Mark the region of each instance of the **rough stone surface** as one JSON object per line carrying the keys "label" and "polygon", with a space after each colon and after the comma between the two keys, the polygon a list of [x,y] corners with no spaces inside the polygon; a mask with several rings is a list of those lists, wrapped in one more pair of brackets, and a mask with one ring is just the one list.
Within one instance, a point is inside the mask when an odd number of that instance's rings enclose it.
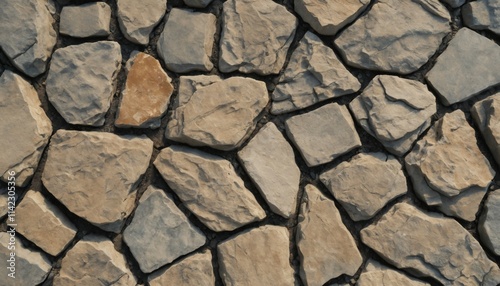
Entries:
{"label": "rough stone surface", "polygon": [[474,118],[475,122],[479,129],[489,148],[497,163],[500,165],[500,113],[499,115],[500,107],[500,92],[494,95],[476,103],[471,110],[472,117]]}
{"label": "rough stone surface", "polygon": [[60,34],[67,35],[74,37],[81,38],[101,36],[106,36],[110,35],[111,9],[109,5],[103,2],[94,2],[76,6],[64,6],[60,15]]}
{"label": "rough stone surface", "polygon": [[161,118],[166,112],[174,88],[169,77],[162,68],[160,62],[153,57],[144,53],[140,52],[133,55],[128,61],[126,66],[127,70],[127,78],[120,103],[115,124],[118,127],[137,127],[156,128],[160,127],[161,122]]}
{"label": "rough stone surface", "polygon": [[500,270],[496,264],[489,260],[484,251],[474,237],[465,230],[459,223],[454,220],[435,213],[426,213],[406,203],[401,203],[396,205],[375,224],[361,230],[361,238],[364,243],[375,251],[390,264],[421,277],[431,277],[445,285],[473,285],[494,286],[500,284]]}
{"label": "rough stone surface", "polygon": [[188,6],[196,8],[204,8],[210,4],[213,0],[184,0],[184,3]]}
{"label": "rough stone surface", "polygon": [[286,131],[288,136],[297,147],[308,166],[315,166],[329,162],[341,155],[361,145],[360,139],[355,129],[353,121],[346,107],[333,103],[310,112],[292,117],[286,121]]}
{"label": "rough stone surface", "polygon": [[8,200],[9,202],[8,195],[8,189],[7,187],[3,188],[4,187],[0,188],[0,219],[4,219],[2,218],[7,215],[8,211]]}
{"label": "rough stone surface", "polygon": [[[289,234],[287,228],[278,226],[266,225],[239,234],[219,244],[217,248],[219,263],[219,271],[225,286],[243,286],[266,285],[287,286],[294,285],[294,277],[293,270],[289,263]],[[275,269],[280,271],[270,271],[270,269]]]}
{"label": "rough stone surface", "polygon": [[402,166],[395,157],[387,155],[383,153],[363,153],[355,156],[349,161],[343,162],[334,168],[322,174],[320,178],[340,204],[342,205],[349,215],[355,221],[366,220],[371,218],[387,204],[391,200],[406,193],[407,189],[406,178],[402,170]]}
{"label": "rough stone surface", "polygon": [[405,74],[413,72],[417,70],[428,61],[431,56],[435,53],[446,35],[451,32],[449,11],[437,0],[417,0],[411,1],[389,0],[384,0],[376,2],[369,12],[341,33],[334,43],[347,63],[355,67],[372,70]]}
{"label": "rough stone surface", "polygon": [[116,87],[115,82],[121,63],[122,58],[119,44],[111,41],[102,41],[70,46],[56,50],[52,59],[46,83],[46,91],[50,101],[61,115],[68,123],[95,126],[103,126],[105,119],[105,115],[109,108]]}
{"label": "rough stone surface", "polygon": [[434,95],[429,91],[425,85],[417,81],[405,79],[399,77],[386,75],[379,75],[374,78],[364,90],[362,94],[355,98],[349,105],[350,108],[359,124],[371,135],[373,136],[385,146],[387,150],[399,156],[401,156],[408,152],[420,134],[430,127],[431,121],[431,117],[436,111],[436,100]]}
{"label": "rough stone surface", "polygon": [[465,0],[443,0],[441,1],[449,5],[453,8],[456,8],[461,6],[467,1]]}
{"label": "rough stone surface", "polygon": [[238,71],[245,73],[256,73],[262,75],[277,74],[284,65],[288,49],[295,35],[295,31],[299,21],[283,6],[272,1],[264,0],[228,0],[223,5],[222,19],[223,23],[220,44],[219,70],[224,73]]}
{"label": "rough stone surface", "polygon": [[496,190],[488,195],[488,198],[485,204],[483,212],[480,218],[479,227],[478,227],[480,235],[481,241],[494,253],[500,257],[500,220],[498,219],[500,216],[500,191]]}
{"label": "rough stone surface", "polygon": [[301,263],[300,275],[306,286],[321,286],[331,279],[339,276],[343,274],[354,275],[362,264],[363,259],[352,236],[343,223],[339,212],[335,206],[334,202],[325,197],[317,188],[308,184],[305,188],[305,192],[298,221],[298,226],[296,235],[296,239]]}
{"label": "rough stone surface", "polygon": [[206,239],[202,232],[192,224],[182,212],[177,207],[171,198],[167,197],[163,190],[150,186],[141,198],[131,223],[125,230],[123,236],[125,242],[138,262],[142,272],[149,273],[153,271],[183,255],[190,253],[205,244]]}
{"label": "rough stone surface", "polygon": [[215,15],[208,13],[203,13],[180,9],[172,9],[158,42],[158,47],[159,55],[163,60],[168,69],[178,73],[184,73],[192,71],[212,71],[213,65],[210,59],[212,53],[214,42],[214,35],[216,31],[216,19]]}
{"label": "rough stone surface", "polygon": [[35,77],[45,72],[47,64],[50,58],[53,49],[56,43],[56,33],[52,25],[54,21],[49,10],[50,0],[17,0],[15,1],[3,1],[0,11],[0,47],[15,67],[30,77]]}
{"label": "rough stone surface", "polygon": [[464,21],[465,25],[473,29],[477,29],[482,30],[486,29],[500,36],[500,0],[477,0],[479,1],[470,2],[465,5],[462,9],[462,17]]}
{"label": "rough stone surface", "polygon": [[172,140],[189,144],[195,146],[206,146],[225,151],[234,149],[241,145],[254,129],[259,115],[268,103],[269,99],[265,83],[250,78],[234,77],[223,80],[216,76],[192,76],[180,78],[179,93],[173,105],[174,110],[168,123],[166,137]]}
{"label": "rough stone surface", "polygon": [[206,226],[215,231],[231,231],[246,224],[263,219],[266,215],[251,192],[244,186],[244,182],[236,173],[231,163],[221,157],[213,155],[191,148],[180,146],[171,146],[162,150],[155,161],[154,164],[164,179],[183,202],[185,206],[195,214]]}
{"label": "rough stone surface", "polygon": [[370,259],[367,264],[364,271],[361,274],[355,286],[403,286],[401,285],[410,286],[430,286],[430,284],[420,281],[414,278],[408,276],[399,271],[390,268],[385,266],[374,260]]}
{"label": "rough stone surface", "polygon": [[446,115],[435,123],[424,137],[415,146],[405,159],[406,169],[412,180],[415,192],[427,205],[435,206],[447,215],[454,216],[469,221],[475,220],[479,205],[495,173],[488,161],[482,154],[477,145],[473,130],[467,122],[462,111],[458,110]]}
{"label": "rough stone surface", "polygon": [[494,42],[467,28],[461,28],[451,41],[446,49],[437,59],[436,63],[426,76],[427,81],[436,89],[444,105],[449,105],[466,100],[491,87],[500,83],[500,47]]}
{"label": "rough stone surface", "polygon": [[100,132],[66,131],[61,129],[52,137],[49,148],[47,161],[42,176],[43,183],[49,192],[61,202],[72,212],[99,227],[108,231],[119,232],[126,217],[132,212],[136,195],[135,191],[139,178],[146,172],[153,150],[153,142],[146,137],[120,136],[108,133]]}
{"label": "rough stone surface", "polygon": [[117,17],[120,28],[126,39],[136,44],[147,45],[149,42],[149,35],[164,16],[167,8],[167,0],[144,0],[140,1],[132,0],[117,0],[117,6],[118,10]]}
{"label": "rough stone surface", "polygon": [[297,48],[292,54],[291,58],[272,95],[273,102],[271,112],[274,114],[278,114],[292,111],[310,106],[318,102],[331,98],[353,93],[359,90],[361,86],[359,82],[343,65],[334,53],[332,49],[323,44],[319,37],[310,32],[307,32]]}

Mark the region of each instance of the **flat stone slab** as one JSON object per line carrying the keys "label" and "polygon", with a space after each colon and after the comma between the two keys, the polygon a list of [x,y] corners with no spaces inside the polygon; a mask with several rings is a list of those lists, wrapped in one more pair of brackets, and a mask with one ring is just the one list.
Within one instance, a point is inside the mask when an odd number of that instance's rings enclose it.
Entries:
{"label": "flat stone slab", "polygon": [[500,93],[496,93],[496,94],[476,103],[471,109],[471,113],[476,125],[480,131],[497,163],[500,164],[500,115],[497,110],[500,110]]}
{"label": "flat stone slab", "polygon": [[478,228],[480,236],[481,241],[496,255],[500,255],[500,222],[498,218],[500,217],[500,192],[497,190],[488,195],[483,211],[480,218]]}
{"label": "flat stone slab", "polygon": [[401,272],[385,266],[374,260],[370,259],[366,265],[364,270],[359,277],[356,286],[402,286],[402,285],[409,286],[430,286],[430,284],[423,282],[409,276],[408,276]]}
{"label": "flat stone slab", "polygon": [[150,34],[156,26],[162,19],[166,12],[167,8],[167,0],[143,0],[139,1],[133,0],[119,0],[117,3],[117,17],[120,28],[126,39],[136,44],[147,45],[149,42],[149,38]]}
{"label": "flat stone slab", "polygon": [[477,0],[479,1],[470,2],[462,7],[462,17],[466,26],[473,29],[482,30],[488,30],[500,36],[500,0]]}
{"label": "flat stone slab", "polygon": [[93,37],[106,36],[110,35],[111,7],[107,4],[103,2],[95,2],[91,3],[87,3],[77,6],[63,6],[60,16],[60,27],[59,31],[61,34],[79,38]]}

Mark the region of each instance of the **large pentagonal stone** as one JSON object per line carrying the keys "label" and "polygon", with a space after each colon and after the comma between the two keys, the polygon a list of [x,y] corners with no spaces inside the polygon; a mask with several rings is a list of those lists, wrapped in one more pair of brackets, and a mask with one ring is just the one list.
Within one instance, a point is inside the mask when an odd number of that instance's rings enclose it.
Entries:
{"label": "large pentagonal stone", "polygon": [[167,0],[143,0],[139,1],[133,0],[117,0],[117,6],[118,10],[117,17],[120,28],[126,39],[134,43],[145,45],[149,44],[149,35],[155,27],[161,20],[165,14],[167,6]]}

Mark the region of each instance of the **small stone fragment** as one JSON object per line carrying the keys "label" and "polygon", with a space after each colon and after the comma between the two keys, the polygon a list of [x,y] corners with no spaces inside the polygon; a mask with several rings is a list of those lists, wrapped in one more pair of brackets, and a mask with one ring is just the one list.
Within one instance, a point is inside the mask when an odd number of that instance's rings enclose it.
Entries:
{"label": "small stone fragment", "polygon": [[500,0],[477,0],[479,1],[470,2],[465,5],[462,9],[462,15],[465,25],[473,29],[483,30],[486,29],[500,36]]}
{"label": "small stone fragment", "polygon": [[167,0],[143,0],[139,1],[135,0],[117,0],[117,6],[118,10],[117,17],[120,28],[126,39],[136,44],[147,45],[149,42],[149,36],[150,34],[166,13],[167,5]]}
{"label": "small stone fragment", "polygon": [[61,34],[79,38],[106,36],[110,35],[111,6],[103,2],[92,2],[76,6],[64,6],[60,15],[60,32]]}
{"label": "small stone fragment", "polygon": [[484,207],[483,212],[480,218],[479,227],[478,226],[481,241],[496,255],[500,255],[500,220],[498,219],[500,216],[500,191],[497,190],[489,194]]}
{"label": "small stone fragment", "polygon": [[374,260],[370,259],[367,264],[364,271],[361,274],[355,286],[403,286],[431,286],[428,284],[406,275],[401,272],[385,266]]}
{"label": "small stone fragment", "polygon": [[483,100],[476,103],[471,110],[472,116],[478,126],[480,131],[495,159],[498,165],[500,162],[500,93],[496,93],[496,94]]}
{"label": "small stone fragment", "polygon": [[453,8],[457,8],[461,6],[465,3],[465,0],[442,0],[442,2],[444,2],[451,6]]}
{"label": "small stone fragment", "polygon": [[[0,188],[0,219],[2,219],[7,215],[8,211],[8,191],[8,187],[4,187],[6,188]],[[16,195],[16,199],[17,201],[17,197]]]}
{"label": "small stone fragment", "polygon": [[184,3],[188,6],[196,8],[204,8],[210,4],[213,0],[184,0]]}

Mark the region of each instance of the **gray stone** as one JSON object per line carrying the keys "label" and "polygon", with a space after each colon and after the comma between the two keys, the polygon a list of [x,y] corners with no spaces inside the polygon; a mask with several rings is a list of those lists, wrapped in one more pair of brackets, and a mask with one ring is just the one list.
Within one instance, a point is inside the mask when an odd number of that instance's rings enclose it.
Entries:
{"label": "gray stone", "polygon": [[193,212],[206,226],[215,231],[230,231],[252,222],[262,220],[266,215],[251,192],[244,186],[244,182],[237,174],[231,163],[223,158],[194,149],[181,146],[171,146],[161,151],[154,163],[155,166],[169,186],[179,197],[187,208]]}
{"label": "gray stone", "polygon": [[356,286],[420,286],[431,286],[428,284],[406,275],[401,272],[385,266],[374,260],[370,259],[366,265],[364,270],[361,274],[356,284]]}
{"label": "gray stone", "polygon": [[449,11],[437,0],[415,0],[411,1],[389,0],[382,0],[376,2],[368,13],[360,18],[356,22],[341,33],[334,43],[347,63],[355,67],[372,70],[404,74],[408,74],[417,70],[428,61],[431,56],[436,52],[445,36],[451,32]]}
{"label": "gray stone", "polygon": [[196,8],[204,8],[210,4],[213,0],[184,0],[184,3],[188,6]]}
{"label": "gray stone", "polygon": [[61,34],[79,38],[106,36],[110,35],[111,6],[103,2],[93,2],[75,6],[64,6],[60,15],[60,32]]}
{"label": "gray stone", "polygon": [[500,220],[498,219],[500,216],[500,191],[496,190],[488,195],[479,223],[479,228],[478,226],[481,241],[496,255],[500,255]]}
{"label": "gray stone", "polygon": [[359,90],[361,86],[359,82],[343,65],[334,53],[332,49],[323,44],[319,37],[310,32],[307,32],[297,48],[292,54],[291,58],[272,95],[273,102],[272,106],[271,113],[275,114],[279,114],[292,111],[310,106],[327,99],[338,97],[344,95],[353,93]]}
{"label": "gray stone", "polygon": [[471,110],[471,113],[473,118],[488,146],[493,156],[498,164],[500,164],[500,113],[499,115],[500,107],[500,93],[496,93],[496,94],[476,103]]}
{"label": "gray stone", "polygon": [[107,231],[120,232],[125,219],[133,211],[136,194],[135,189],[138,184],[139,179],[145,172],[149,164],[153,149],[153,142],[145,136],[138,137],[130,136],[120,136],[103,132],[68,131],[62,129],[55,133],[50,142],[47,160],[42,176],[42,182],[49,192],[72,212],[93,224]]}
{"label": "gray stone", "polygon": [[341,155],[361,146],[360,139],[355,129],[353,121],[346,107],[335,103],[331,103],[310,112],[292,117],[286,121],[286,131],[288,136],[299,150],[307,165],[314,166],[329,162]]}
{"label": "gray stone", "polygon": [[210,59],[212,53],[214,42],[214,35],[216,31],[216,18],[214,14],[196,12],[180,9],[172,9],[169,14],[168,18],[163,31],[158,41],[158,49],[159,55],[163,60],[168,69],[178,73],[184,73],[192,71],[212,71],[213,65]]}
{"label": "gray stone", "polygon": [[462,15],[465,25],[473,29],[477,29],[482,30],[486,29],[500,36],[500,0],[477,0],[479,1],[470,2],[465,5],[462,9]]}
{"label": "gray stone", "polygon": [[37,92],[31,85],[20,76],[8,71],[3,72],[0,78],[0,135],[0,175],[2,181],[7,182],[11,172],[15,172],[15,182],[17,186],[26,186],[30,181],[37,168],[39,161],[52,133],[52,124],[42,108]]}
{"label": "gray stone", "polygon": [[285,62],[288,49],[293,40],[298,23],[298,20],[285,7],[268,0],[228,0],[223,4],[222,19],[223,23],[220,44],[219,70],[224,73],[238,71],[245,73],[256,73],[260,75],[278,74]]}
{"label": "gray stone", "polygon": [[56,50],[52,59],[46,83],[46,92],[50,101],[61,115],[68,123],[95,126],[103,126],[105,119],[105,115],[108,110],[116,88],[116,78],[121,66],[122,57],[119,44],[111,41],[96,42],[70,46]]}
{"label": "gray stone", "polygon": [[442,2],[444,2],[449,5],[453,8],[457,8],[463,5],[466,1],[467,0],[442,0]]}
{"label": "gray stone", "polygon": [[149,42],[149,36],[150,34],[166,13],[167,5],[167,0],[143,0],[139,1],[133,0],[116,0],[118,10],[117,17],[120,28],[126,39],[136,44],[147,45]]}

